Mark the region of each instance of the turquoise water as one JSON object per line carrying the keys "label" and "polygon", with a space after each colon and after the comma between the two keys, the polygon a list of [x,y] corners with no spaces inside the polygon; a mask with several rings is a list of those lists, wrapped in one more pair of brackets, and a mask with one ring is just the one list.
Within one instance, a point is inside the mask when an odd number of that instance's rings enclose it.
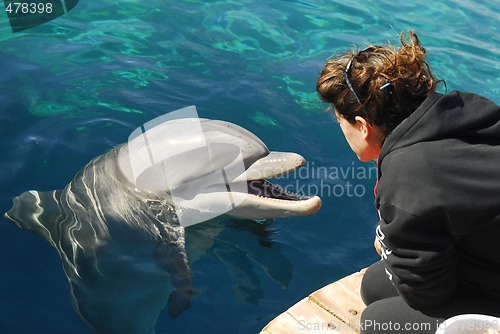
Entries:
{"label": "turquoise water", "polygon": [[[495,0],[477,1],[300,1],[100,1],[82,0],[73,10],[56,20],[23,32],[12,34],[5,12],[0,12],[0,212],[8,211],[13,197],[29,189],[48,190],[63,188],[89,160],[126,140],[133,129],[161,114],[195,104],[200,116],[234,122],[254,132],[273,150],[298,152],[309,161],[303,172],[276,181],[294,185],[300,191],[323,195],[323,208],[314,216],[283,219],[257,224],[233,221],[220,223],[224,227],[208,251],[192,263],[194,290],[190,308],[173,320],[163,311],[158,319],[157,333],[256,333],[274,317],[315,289],[374,262],[377,258],[372,246],[374,225],[377,218],[373,205],[372,189],[375,181],[372,164],[360,164],[350,151],[341,133],[315,95],[315,81],[326,58],[333,53],[355,46],[361,48],[370,43],[397,43],[397,34],[404,29],[415,29],[428,52],[428,59],[437,77],[446,80],[448,88],[480,93],[498,103],[500,59],[499,38],[500,4]],[[2,221],[0,231],[0,333],[89,333],[88,329],[76,315],[71,306],[68,284],[56,252],[35,235]]]}

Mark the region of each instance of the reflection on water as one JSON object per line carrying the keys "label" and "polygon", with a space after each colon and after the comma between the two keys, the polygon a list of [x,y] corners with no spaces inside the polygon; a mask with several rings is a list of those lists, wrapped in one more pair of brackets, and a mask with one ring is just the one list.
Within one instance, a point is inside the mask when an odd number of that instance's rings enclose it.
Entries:
{"label": "reflection on water", "polygon": [[[92,110],[130,112],[143,112],[143,103],[153,96],[151,92],[131,101],[115,98],[120,91],[125,95],[132,89],[169,90],[170,98],[172,93],[188,98],[186,87],[211,95],[209,87],[214,88],[221,84],[219,78],[233,82],[237,77],[241,85],[250,73],[269,74],[267,90],[259,92],[261,97],[269,93],[269,89],[287,94],[296,105],[310,113],[320,109],[314,90],[313,80],[321,64],[329,55],[352,46],[362,48],[369,43],[396,42],[398,32],[412,27],[419,32],[425,46],[429,48],[433,66],[440,78],[449,79],[451,89],[473,89],[478,69],[486,78],[488,71],[480,67],[498,68],[497,36],[487,30],[495,26],[498,19],[493,8],[498,6],[491,3],[492,10],[481,10],[485,5],[474,5],[466,1],[457,1],[428,8],[423,1],[395,7],[393,2],[383,1],[364,5],[319,1],[309,3],[276,1],[262,3],[226,1],[186,1],[173,4],[122,2],[118,4],[104,1],[97,4],[81,4],[69,14],[43,26],[14,35],[8,29],[0,30],[0,40],[5,45],[1,50],[11,57],[22,57],[22,63],[9,58],[5,60],[16,74],[23,73],[16,85],[10,89],[20,92],[23,99],[31,101],[29,112],[42,117],[63,114],[82,115]],[[497,96],[498,78],[491,78],[485,93],[490,98]],[[40,79],[54,87],[50,90],[39,90]],[[409,22],[409,10],[418,21]],[[190,83],[180,90],[179,81]],[[389,17],[385,14],[387,9],[395,14]],[[457,17],[456,21],[448,22],[448,17]],[[255,84],[252,89],[261,90]],[[218,93],[225,94],[222,88]]]}
{"label": "reflection on water", "polygon": [[[286,288],[292,277],[292,264],[289,259],[282,254],[281,247],[273,242],[272,235],[273,235],[272,220],[257,222],[250,220],[232,220],[221,223],[207,223],[195,225],[187,228],[186,233],[186,246],[189,260],[195,262],[208,251],[219,261],[224,264],[232,283],[232,290],[238,303],[248,303],[256,305],[263,296],[260,279],[257,270],[263,270],[266,274],[270,278],[282,288]],[[235,236],[234,231],[239,231],[236,241],[223,236],[228,230],[232,230],[231,235]]]}

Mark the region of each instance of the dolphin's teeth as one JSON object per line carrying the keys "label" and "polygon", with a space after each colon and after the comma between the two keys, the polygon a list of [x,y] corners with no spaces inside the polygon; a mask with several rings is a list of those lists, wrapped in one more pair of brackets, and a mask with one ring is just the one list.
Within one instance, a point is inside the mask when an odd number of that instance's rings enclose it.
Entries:
{"label": "dolphin's teeth", "polygon": [[311,197],[295,193],[284,189],[264,179],[260,180],[255,180],[248,182],[248,186],[249,194],[256,196],[263,199],[276,201],[283,202],[298,201],[302,201],[310,199]]}

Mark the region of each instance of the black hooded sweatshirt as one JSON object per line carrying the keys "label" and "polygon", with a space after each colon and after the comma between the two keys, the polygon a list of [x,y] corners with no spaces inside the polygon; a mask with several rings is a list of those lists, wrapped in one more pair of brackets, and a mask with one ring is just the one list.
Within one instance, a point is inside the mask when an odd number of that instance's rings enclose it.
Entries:
{"label": "black hooded sweatshirt", "polygon": [[411,307],[421,309],[437,306],[446,301],[459,289],[470,290],[474,293],[500,299],[500,108],[490,100],[475,94],[459,92],[452,92],[445,95],[434,93],[427,98],[418,109],[393,130],[384,143],[378,160],[379,174],[375,203],[380,215],[380,221],[377,227],[377,237],[382,245],[382,258],[385,262],[386,272],[400,294]]}

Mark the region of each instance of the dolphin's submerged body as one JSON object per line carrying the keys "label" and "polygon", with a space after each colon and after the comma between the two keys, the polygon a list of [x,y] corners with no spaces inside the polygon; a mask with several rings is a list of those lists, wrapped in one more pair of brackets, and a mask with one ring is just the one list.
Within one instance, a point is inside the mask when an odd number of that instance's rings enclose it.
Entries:
{"label": "dolphin's submerged body", "polygon": [[[12,209],[4,215],[19,227],[32,231],[50,243],[59,252],[65,273],[70,283],[74,308],[96,333],[119,333],[142,334],[153,333],[159,312],[167,305],[171,316],[175,317],[188,306],[191,292],[191,274],[185,242],[185,226],[200,222],[222,218],[262,219],[313,214],[321,207],[321,201],[317,196],[309,197],[288,192],[270,183],[266,179],[288,172],[304,164],[304,159],[296,153],[270,152],[261,140],[243,128],[227,122],[202,119],[179,119],[168,121],[153,127],[129,142],[118,146],[88,163],[64,189],[47,192],[28,191],[15,198]],[[202,129],[193,133],[192,128]]]}

